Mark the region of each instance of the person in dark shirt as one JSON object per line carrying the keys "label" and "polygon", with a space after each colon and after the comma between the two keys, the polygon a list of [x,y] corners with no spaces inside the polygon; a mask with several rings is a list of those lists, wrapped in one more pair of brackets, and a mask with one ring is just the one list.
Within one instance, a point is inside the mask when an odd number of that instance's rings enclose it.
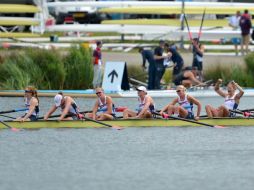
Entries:
{"label": "person in dark shirt", "polygon": [[146,62],[147,60],[149,64],[148,69],[148,89],[151,90],[155,88],[155,74],[156,74],[154,57],[153,54],[152,50],[147,50],[143,48],[139,48],[139,52],[141,53],[142,57],[142,66],[145,70],[146,68]]}
{"label": "person in dark shirt", "polygon": [[154,53],[155,66],[156,70],[155,83],[155,89],[161,89],[160,84],[160,82],[165,72],[164,59],[169,58],[170,56],[169,54],[165,55],[163,55],[165,42],[162,40],[160,40],[159,45],[159,46],[155,48]]}
{"label": "person in dark shirt", "polygon": [[192,48],[193,58],[192,67],[197,67],[198,71],[198,73],[197,74],[200,81],[203,82],[203,58],[205,49],[203,45],[200,43],[198,38],[194,38],[192,41]]}
{"label": "person in dark shirt", "polygon": [[177,75],[181,72],[184,65],[184,61],[182,57],[177,50],[175,46],[171,46],[167,43],[165,43],[165,49],[167,49],[169,53],[170,51],[172,55],[171,58],[172,62],[174,63],[173,67],[172,80],[174,80]]}
{"label": "person in dark shirt", "polygon": [[[241,17],[239,23],[240,25],[242,38],[241,43],[241,54],[244,55],[244,50],[246,54],[247,54],[249,50],[248,48],[250,40],[250,30],[252,27],[251,18],[249,17],[251,17],[248,12],[248,10],[245,10],[243,15]],[[245,45],[245,49],[244,47]]]}

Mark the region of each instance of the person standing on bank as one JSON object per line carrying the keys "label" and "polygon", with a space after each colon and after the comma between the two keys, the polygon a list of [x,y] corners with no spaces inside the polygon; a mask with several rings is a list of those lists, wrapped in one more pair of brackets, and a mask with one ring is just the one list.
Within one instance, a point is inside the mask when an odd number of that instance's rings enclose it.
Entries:
{"label": "person standing on bank", "polygon": [[101,51],[102,43],[101,41],[97,41],[96,44],[97,47],[96,48],[93,52],[93,60],[92,58],[94,72],[93,81],[93,87],[94,89],[98,87],[101,87],[102,79],[102,56]]}
{"label": "person standing on bank", "polygon": [[165,49],[166,49],[172,54],[171,59],[174,64],[173,67],[172,81],[174,81],[174,80],[179,73],[181,72],[184,65],[184,61],[181,55],[177,51],[176,47],[171,46],[171,48],[168,43],[165,43]]}
{"label": "person standing on bank", "polygon": [[[240,22],[241,15],[240,11],[237,11],[235,15],[231,16],[229,19],[229,26],[232,27],[233,30],[235,31],[239,29],[240,29],[239,20]],[[240,44],[241,40],[239,37],[233,37],[231,40],[231,41],[233,44],[235,48],[235,53],[237,57],[238,54],[238,45]]]}
{"label": "person standing on bank", "polygon": [[198,71],[198,75],[199,81],[203,82],[203,60],[204,50],[205,52],[204,46],[200,43],[198,38],[194,38],[192,41],[192,45],[193,59],[192,67],[197,67]]}
{"label": "person standing on bank", "polygon": [[252,28],[251,17],[248,12],[248,10],[245,10],[243,15],[241,17],[239,22],[240,24],[242,38],[241,43],[241,53],[242,55],[247,54],[249,50],[248,45],[249,47],[250,37],[250,29]]}
{"label": "person standing on bank", "polygon": [[155,83],[155,89],[161,89],[160,84],[160,82],[163,76],[165,71],[164,60],[165,59],[170,57],[171,55],[172,54],[163,55],[165,42],[162,40],[159,41],[159,46],[155,48],[154,53],[155,66],[156,70]]}
{"label": "person standing on bank", "polygon": [[140,49],[139,47],[139,53],[141,53],[142,57],[142,66],[145,70],[146,68],[146,62],[147,60],[149,64],[148,69],[148,90],[151,90],[155,88],[155,76],[156,72],[154,56],[153,57],[153,52],[151,50],[147,50],[141,47]]}

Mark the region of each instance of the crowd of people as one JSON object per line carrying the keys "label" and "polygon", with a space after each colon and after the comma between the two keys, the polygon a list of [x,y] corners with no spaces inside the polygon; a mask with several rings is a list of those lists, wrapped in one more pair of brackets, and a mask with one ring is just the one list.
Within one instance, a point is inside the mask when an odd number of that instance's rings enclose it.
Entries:
{"label": "crowd of people", "polygon": [[231,16],[229,19],[229,26],[232,27],[233,30],[241,30],[241,38],[237,37],[232,38],[231,41],[234,44],[235,48],[235,54],[238,55],[238,45],[241,45],[241,54],[244,55],[248,53],[249,51],[250,36],[250,32],[252,27],[251,19],[251,15],[250,15],[248,10],[244,10],[244,12],[242,15],[238,10],[235,15]]}
{"label": "crowd of people", "polygon": [[190,67],[185,66],[183,58],[177,50],[177,47],[173,44],[169,44],[162,40],[159,41],[159,46],[154,49],[154,51],[149,49],[140,48],[139,51],[141,53],[143,61],[142,66],[144,68],[146,68],[146,60],[149,64],[148,71],[148,90],[161,89],[161,81],[166,69],[166,68],[173,67],[172,72],[172,82],[176,85],[182,85],[188,88],[194,85],[204,85],[203,80],[204,80],[203,73],[203,62],[204,46],[200,43],[198,38],[194,38],[191,45],[190,49],[192,50],[193,54],[193,59],[192,66]]}
{"label": "crowd of people", "polygon": [[[201,102],[196,98],[187,94],[186,88],[182,85],[177,85],[176,90],[177,96],[168,104],[159,111],[155,107],[155,102],[152,97],[148,95],[146,87],[140,86],[136,88],[138,97],[137,106],[136,110],[126,109],[122,110],[123,114],[123,119],[134,118],[138,119],[147,118],[152,118],[155,113],[162,115],[164,114],[175,115],[182,118],[199,120],[202,106]],[[93,120],[111,120],[116,119],[116,112],[117,110],[111,97],[106,95],[101,87],[95,88],[95,93],[97,97],[91,112],[84,114],[80,112],[80,108],[72,97],[66,96],[60,92],[54,98],[54,103],[47,113],[44,116],[44,120],[48,120],[53,113],[59,108],[62,110],[58,120],[77,120],[89,118]],[[227,84],[227,92],[223,91],[220,87],[222,80],[218,79],[214,89],[217,93],[225,99],[224,104],[217,108],[210,105],[205,106],[206,113],[208,118],[219,117],[232,117],[234,116],[231,111],[237,109],[240,102],[240,100],[244,93],[243,89],[236,83],[232,81]],[[18,121],[35,121],[38,119],[39,111],[39,99],[37,95],[37,91],[34,87],[28,86],[25,90],[25,105],[27,109],[26,113],[22,116],[15,119]],[[194,114],[194,105],[198,106]]]}

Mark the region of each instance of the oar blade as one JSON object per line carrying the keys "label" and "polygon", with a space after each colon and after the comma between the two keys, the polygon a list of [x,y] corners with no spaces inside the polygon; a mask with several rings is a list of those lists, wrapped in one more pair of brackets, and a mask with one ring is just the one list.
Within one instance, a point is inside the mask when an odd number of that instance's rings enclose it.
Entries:
{"label": "oar blade", "polygon": [[220,128],[218,129],[226,128],[228,128],[223,126],[217,125],[215,125],[214,128]]}
{"label": "oar blade", "polygon": [[123,130],[125,128],[118,126],[114,125],[113,124],[112,129],[119,130]]}
{"label": "oar blade", "polygon": [[12,126],[11,131],[15,132],[19,132],[21,130],[17,128],[13,128]]}

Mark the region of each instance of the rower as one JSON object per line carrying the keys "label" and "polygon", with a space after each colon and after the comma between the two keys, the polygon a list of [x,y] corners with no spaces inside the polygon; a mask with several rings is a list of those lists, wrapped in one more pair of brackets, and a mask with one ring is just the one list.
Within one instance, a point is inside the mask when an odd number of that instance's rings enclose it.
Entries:
{"label": "rower", "polygon": [[95,92],[98,98],[97,99],[95,103],[93,108],[92,113],[88,113],[87,116],[95,120],[113,120],[115,117],[115,111],[113,102],[111,97],[110,96],[106,96],[103,89],[101,88],[97,88],[96,87]]}
{"label": "rower", "polygon": [[25,88],[25,92],[24,99],[26,108],[28,109],[23,116],[17,118],[16,121],[36,121],[39,113],[39,100],[37,94],[37,90],[32,86],[28,86]]}
{"label": "rower", "polygon": [[[217,93],[218,94],[224,98],[225,98],[224,105],[219,106],[217,109],[213,107],[210,105],[206,105],[205,107],[207,115],[209,118],[218,117],[233,117],[236,115],[232,113],[231,114],[230,110],[236,110],[240,102],[240,98],[243,96],[244,92],[242,88],[236,83],[233,81],[229,82],[227,86],[227,93],[222,91],[220,88],[220,86],[222,83],[222,79],[218,79],[216,85],[215,83],[215,88],[214,88]],[[236,90],[240,91],[237,94]]]}
{"label": "rower", "polygon": [[[179,85],[176,89],[177,95],[178,97],[176,98],[170,103],[161,110],[160,113],[163,117],[165,111],[166,111],[168,115],[176,114],[177,116],[182,118],[199,120],[199,118],[201,110],[201,104],[197,99],[186,93],[186,89],[183,85]],[[196,117],[195,115],[194,117],[193,109],[193,105],[194,103],[197,107]],[[178,105],[174,105],[178,103],[180,105],[176,106]]]}
{"label": "rower", "polygon": [[155,108],[153,98],[152,100],[151,96],[147,95],[147,91],[146,87],[142,86],[136,88],[138,93],[138,98],[139,104],[137,110],[137,112],[129,109],[125,109],[123,113],[123,117],[124,119],[133,118],[152,118],[152,113],[154,112]]}
{"label": "rower", "polygon": [[60,107],[62,112],[58,120],[76,120],[81,119],[81,114],[79,114],[79,109],[76,103],[73,99],[73,98],[69,96],[65,96],[60,92],[54,97],[54,101],[55,103],[51,108],[46,114],[44,117],[44,120],[47,120],[51,115],[53,113]]}
{"label": "rower", "polygon": [[187,88],[192,87],[190,86],[195,85],[204,86],[205,84],[201,82],[196,78],[198,70],[197,71],[197,67],[186,67],[184,70],[175,77],[174,82],[176,86],[178,85],[182,85],[186,87]]}

